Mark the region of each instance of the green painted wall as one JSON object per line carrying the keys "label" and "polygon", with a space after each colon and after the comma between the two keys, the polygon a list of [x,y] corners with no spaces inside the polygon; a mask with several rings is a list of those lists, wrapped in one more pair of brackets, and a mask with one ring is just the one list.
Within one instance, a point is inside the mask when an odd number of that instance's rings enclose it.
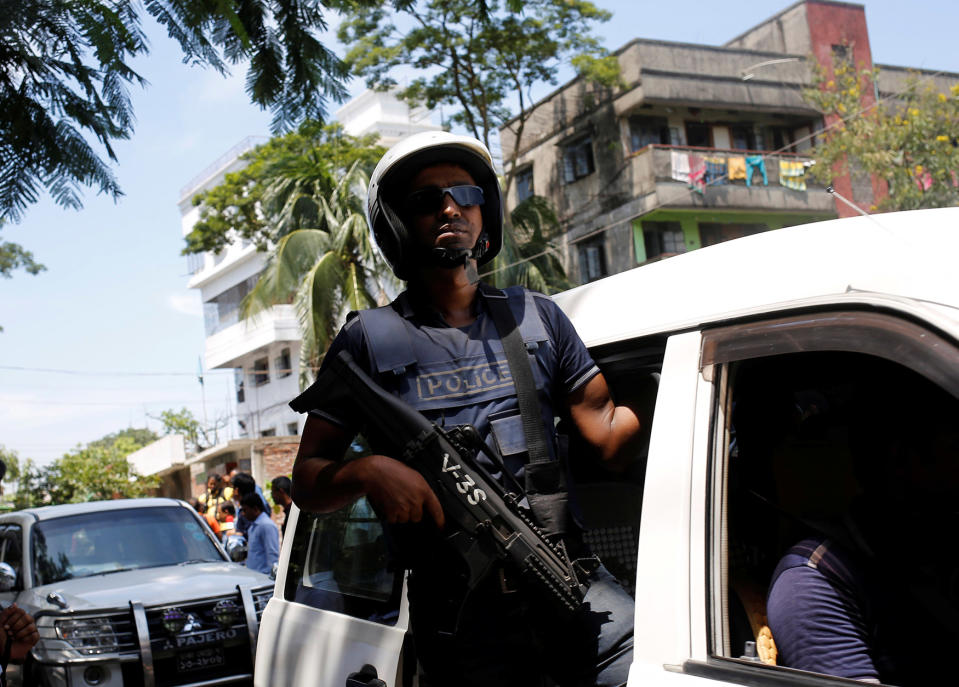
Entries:
{"label": "green painted wall", "polygon": [[633,221],[633,240],[637,264],[647,261],[642,222],[661,222],[670,221],[679,222],[683,232],[687,251],[695,250],[702,247],[698,225],[700,222],[709,223],[740,223],[765,224],[770,230],[828,219],[834,219],[836,215],[827,215],[808,213],[773,213],[761,211],[709,210],[697,209],[693,210],[657,210]]}

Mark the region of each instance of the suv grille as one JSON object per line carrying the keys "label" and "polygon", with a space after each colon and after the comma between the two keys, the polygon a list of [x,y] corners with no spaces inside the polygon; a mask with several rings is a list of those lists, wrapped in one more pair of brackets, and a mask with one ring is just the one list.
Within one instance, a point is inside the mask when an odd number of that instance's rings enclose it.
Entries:
{"label": "suv grille", "polygon": [[[246,618],[240,593],[197,602],[147,608],[146,612],[157,687],[163,687],[203,681],[235,674],[252,674],[253,669]],[[221,625],[214,616],[214,606],[224,598],[232,601],[238,610],[236,618],[229,625]],[[179,633],[172,634],[164,628],[163,613],[174,608],[180,609],[187,619],[186,624]]]}

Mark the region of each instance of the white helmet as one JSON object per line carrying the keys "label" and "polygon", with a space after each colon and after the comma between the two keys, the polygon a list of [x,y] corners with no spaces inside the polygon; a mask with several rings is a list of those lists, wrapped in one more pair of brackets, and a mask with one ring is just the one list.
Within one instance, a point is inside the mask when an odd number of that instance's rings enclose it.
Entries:
{"label": "white helmet", "polygon": [[443,131],[432,131],[414,134],[402,139],[389,149],[371,174],[367,204],[367,219],[376,243],[398,278],[407,280],[414,260],[408,230],[399,211],[408,183],[421,168],[435,164],[450,163],[459,165],[468,171],[485,195],[482,207],[483,230],[475,246],[464,256],[475,258],[479,266],[491,261],[501,248],[503,227],[503,206],[501,190],[493,167],[491,154],[483,143],[472,137],[453,134]]}

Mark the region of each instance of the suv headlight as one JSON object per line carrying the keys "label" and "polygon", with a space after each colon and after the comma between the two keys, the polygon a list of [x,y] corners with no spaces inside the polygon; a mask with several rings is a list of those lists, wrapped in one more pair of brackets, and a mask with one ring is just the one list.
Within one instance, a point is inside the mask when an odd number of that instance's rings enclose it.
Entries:
{"label": "suv headlight", "polygon": [[55,623],[57,636],[68,643],[83,655],[93,655],[118,651],[117,641],[112,624],[108,618],[59,619]]}
{"label": "suv headlight", "polygon": [[111,619],[107,617],[56,618],[47,616],[37,620],[37,624],[41,639],[39,649],[42,654],[49,651],[75,653],[81,656],[93,656],[111,653],[117,653],[120,649],[118,639]]}

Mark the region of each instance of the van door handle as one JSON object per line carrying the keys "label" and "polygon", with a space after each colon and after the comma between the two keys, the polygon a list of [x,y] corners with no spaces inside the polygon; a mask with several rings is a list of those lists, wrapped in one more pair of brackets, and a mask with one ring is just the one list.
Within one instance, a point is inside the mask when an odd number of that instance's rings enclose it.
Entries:
{"label": "van door handle", "polygon": [[369,664],[365,664],[359,671],[349,674],[346,683],[346,687],[387,687],[387,684],[382,680],[378,679],[377,671],[375,667]]}

